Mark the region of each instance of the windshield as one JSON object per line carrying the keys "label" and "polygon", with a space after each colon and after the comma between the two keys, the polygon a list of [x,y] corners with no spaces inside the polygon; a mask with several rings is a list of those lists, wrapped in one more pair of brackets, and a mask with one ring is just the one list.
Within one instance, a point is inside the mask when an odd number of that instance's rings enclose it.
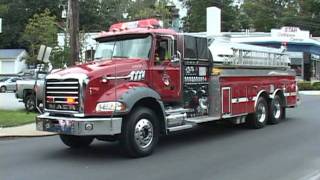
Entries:
{"label": "windshield", "polygon": [[10,78],[2,78],[1,77],[0,82],[3,82],[9,79]]}
{"label": "windshield", "polygon": [[94,57],[96,60],[101,59],[124,58],[134,58],[145,59],[149,59],[149,57],[151,46],[152,39],[150,35],[149,36],[139,37],[120,39],[102,42],[100,42],[96,50],[95,56]]}

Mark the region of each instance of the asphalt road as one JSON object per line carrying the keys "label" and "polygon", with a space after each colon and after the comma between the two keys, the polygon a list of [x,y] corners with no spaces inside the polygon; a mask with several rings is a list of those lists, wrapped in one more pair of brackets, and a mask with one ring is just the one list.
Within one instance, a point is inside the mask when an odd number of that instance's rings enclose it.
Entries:
{"label": "asphalt road", "polygon": [[84,150],[71,150],[65,147],[56,136],[52,137],[0,140],[0,180],[29,180],[41,179],[46,180],[67,179],[72,180],[89,179],[122,180],[126,179],[135,180],[228,180],[309,180],[320,179],[320,123],[319,119],[320,101],[320,96],[302,96],[303,104],[295,109],[287,110],[288,119],[277,125],[271,125],[259,130],[251,130],[241,126],[233,126],[220,124],[202,127],[194,130],[162,138],[156,152],[151,156],[139,159],[130,159],[123,156],[120,151],[119,146],[115,143],[95,142],[91,148]]}

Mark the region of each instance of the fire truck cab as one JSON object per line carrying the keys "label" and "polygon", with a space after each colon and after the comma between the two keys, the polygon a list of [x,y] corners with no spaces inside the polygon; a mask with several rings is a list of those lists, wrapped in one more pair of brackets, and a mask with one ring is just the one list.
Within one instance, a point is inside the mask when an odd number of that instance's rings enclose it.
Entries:
{"label": "fire truck cab", "polygon": [[107,141],[119,140],[126,152],[133,157],[147,156],[152,153],[161,135],[166,135],[172,132],[191,128],[200,123],[219,120],[227,120],[237,124],[246,123],[253,128],[263,128],[267,123],[275,124],[285,118],[285,109],[289,107],[295,107],[297,103],[297,89],[295,75],[288,65],[288,57],[279,50],[275,49],[224,42],[214,42],[208,45],[208,38],[189,34],[177,33],[173,30],[161,28],[161,23],[153,18],[129,23],[119,23],[111,26],[109,32],[102,32],[100,36],[95,39],[100,43],[96,50],[94,61],[64,69],[47,76],[45,84],[45,113],[38,116],[36,120],[38,130],[58,133],[63,143],[72,148],[84,147],[89,145],[95,139]]}

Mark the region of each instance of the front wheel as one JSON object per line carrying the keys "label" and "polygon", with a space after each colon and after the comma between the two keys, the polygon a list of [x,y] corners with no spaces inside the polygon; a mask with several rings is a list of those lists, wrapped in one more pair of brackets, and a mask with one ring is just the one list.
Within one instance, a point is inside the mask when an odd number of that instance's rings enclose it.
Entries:
{"label": "front wheel", "polygon": [[87,147],[91,144],[94,139],[94,137],[86,136],[80,136],[66,135],[60,134],[60,139],[61,139],[63,143],[71,148],[82,148]]}
{"label": "front wheel", "polygon": [[268,122],[271,124],[278,124],[283,118],[284,120],[285,114],[285,109],[282,104],[281,102],[281,98],[277,95],[272,100],[270,104],[270,108],[269,117],[270,117]]}
{"label": "front wheel", "polygon": [[255,108],[255,112],[253,114],[249,114],[247,117],[247,122],[249,126],[250,127],[256,129],[262,128],[265,126],[268,119],[268,105],[264,97],[259,97]]}
{"label": "front wheel", "polygon": [[1,90],[1,92],[5,93],[7,89],[5,86],[2,86],[0,90]]}
{"label": "front wheel", "polygon": [[120,138],[120,142],[125,150],[129,156],[134,157],[143,157],[151,154],[154,150],[159,138],[159,123],[153,111],[147,108],[142,107],[135,109],[131,115],[127,118],[123,125],[122,130],[122,134]]}

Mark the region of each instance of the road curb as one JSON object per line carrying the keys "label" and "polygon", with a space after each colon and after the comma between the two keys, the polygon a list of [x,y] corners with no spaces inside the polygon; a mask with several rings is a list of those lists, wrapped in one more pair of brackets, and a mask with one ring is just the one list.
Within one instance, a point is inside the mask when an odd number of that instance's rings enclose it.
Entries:
{"label": "road curb", "polygon": [[28,138],[37,137],[41,137],[54,136],[58,134],[40,134],[38,135],[0,135],[0,141],[1,139],[12,138]]}

